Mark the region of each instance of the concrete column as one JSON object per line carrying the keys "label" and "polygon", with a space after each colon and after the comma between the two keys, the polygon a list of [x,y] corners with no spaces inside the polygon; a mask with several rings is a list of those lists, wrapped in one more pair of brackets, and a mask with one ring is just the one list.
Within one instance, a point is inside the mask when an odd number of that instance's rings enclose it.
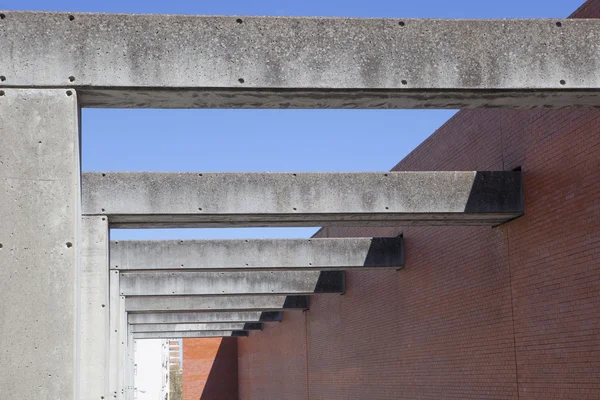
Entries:
{"label": "concrete column", "polygon": [[89,400],[108,399],[108,365],[109,349],[108,345],[109,333],[109,275],[108,262],[109,238],[108,223],[106,217],[93,217],[83,216],[82,221],[82,255],[80,307],[80,326],[81,344],[79,360],[80,364],[80,400]]}
{"label": "concrete column", "polygon": [[127,327],[127,323],[125,307],[125,296],[119,296],[119,325],[118,332],[119,336],[118,349],[119,353],[118,356],[118,383],[120,399],[126,399],[127,370],[128,365],[127,358],[127,338],[128,334]]}
{"label": "concrete column", "polygon": [[76,92],[69,89],[5,89],[0,89],[0,203],[2,210],[0,229],[0,396],[4,399],[57,399],[68,400],[77,398],[77,344],[79,335],[77,318],[78,268],[80,245],[80,195],[79,114]]}
{"label": "concrete column", "polygon": [[121,366],[119,361],[120,339],[119,333],[120,331],[120,306],[119,283],[119,271],[110,271],[109,298],[109,391],[111,398],[116,399],[120,398],[119,381],[119,373]]}

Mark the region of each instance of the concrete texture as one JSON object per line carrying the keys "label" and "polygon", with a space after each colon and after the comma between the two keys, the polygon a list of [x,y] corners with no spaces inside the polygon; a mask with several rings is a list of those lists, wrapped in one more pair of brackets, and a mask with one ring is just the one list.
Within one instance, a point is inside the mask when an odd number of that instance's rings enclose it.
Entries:
{"label": "concrete texture", "polygon": [[106,217],[82,217],[81,276],[80,309],[80,347],[79,358],[80,400],[97,400],[103,397],[108,399],[109,341],[109,269],[108,270],[109,239],[108,222]]}
{"label": "concrete texture", "polygon": [[130,314],[128,317],[128,322],[130,325],[141,324],[185,324],[208,323],[232,323],[273,322],[282,322],[282,312],[225,312],[221,313],[213,312],[191,312],[169,313],[162,313]]}
{"label": "concrete texture", "polygon": [[161,107],[362,108],[392,108],[429,107],[438,108],[562,106],[582,105],[599,106],[600,73],[595,66],[600,64],[600,21],[534,20],[476,20],[231,17],[168,15],[133,15],[25,12],[3,11],[5,17],[0,25],[0,69],[6,78],[4,86],[73,86],[81,88],[85,107]]}
{"label": "concrete texture", "polygon": [[332,270],[386,268],[398,269],[403,266],[404,258],[402,237],[389,238],[306,239],[219,240],[184,240],[112,241],[110,267],[121,271],[132,270],[183,270],[224,271],[247,270],[255,271],[266,270]]}
{"label": "concrete texture", "polygon": [[131,328],[133,333],[146,332],[168,332],[191,331],[218,331],[229,330],[233,331],[240,330],[262,330],[262,323],[212,323],[210,324],[150,324],[132,325]]}
{"label": "concrete texture", "polygon": [[133,337],[137,340],[144,339],[165,339],[188,338],[202,338],[225,337],[239,337],[248,336],[248,331],[186,331],[184,332],[180,331],[178,332],[151,332],[135,333]]}
{"label": "concrete texture", "polygon": [[344,271],[279,271],[275,272],[136,272],[120,273],[120,294],[126,296],[146,296],[193,295],[197,296],[224,295],[248,295],[271,294],[297,295],[319,293],[344,293],[345,289]]}
{"label": "concrete texture", "polygon": [[84,215],[107,215],[112,228],[254,226],[320,226],[324,224],[335,226],[457,225],[496,225],[521,215],[523,211],[520,172],[467,172],[320,173],[84,173],[82,186]]}
{"label": "concrete texture", "polygon": [[302,311],[309,308],[309,300],[308,296],[255,295],[250,296],[239,295],[235,296],[155,296],[133,297],[126,298],[125,303],[127,312],[175,312],[198,311],[225,312],[234,311]]}
{"label": "concrete texture", "polygon": [[79,123],[76,91],[59,89],[5,89],[0,90],[0,202],[2,209],[0,233],[0,396],[4,399],[77,399],[77,361],[76,344],[79,339],[77,307],[79,255],[81,248],[80,228],[79,143]]}
{"label": "concrete texture", "polygon": [[121,338],[120,332],[121,328],[121,301],[119,293],[119,280],[120,276],[118,271],[110,271],[109,276],[109,396],[115,400],[120,396],[119,379],[119,374],[123,365],[120,360]]}

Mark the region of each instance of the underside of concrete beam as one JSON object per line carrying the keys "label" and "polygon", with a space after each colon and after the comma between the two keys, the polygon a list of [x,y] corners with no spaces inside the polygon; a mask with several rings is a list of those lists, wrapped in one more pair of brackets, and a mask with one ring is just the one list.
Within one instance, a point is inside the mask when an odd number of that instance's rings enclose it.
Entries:
{"label": "underside of concrete beam", "polygon": [[287,239],[235,240],[187,240],[115,241],[111,242],[111,268],[122,271],[133,270],[188,270],[221,271],[249,270],[253,271],[268,270],[322,270],[331,269],[338,270],[351,269],[402,268],[404,261],[402,237],[393,238],[359,238]]}
{"label": "underside of concrete beam", "polygon": [[154,228],[244,226],[386,226],[411,225],[496,225],[521,215],[523,211],[521,173],[509,171],[491,172],[462,172],[319,173],[83,173],[83,203],[84,215],[107,215],[112,228]]}
{"label": "underside of concrete beam", "polygon": [[146,296],[177,295],[190,296],[233,295],[250,295],[273,294],[296,295],[319,293],[345,293],[345,271],[303,271],[251,272],[197,272],[179,271],[177,272],[129,272],[120,274],[120,291],[122,296]]}
{"label": "underside of concrete beam", "polygon": [[163,312],[161,313],[149,313],[129,314],[128,319],[129,325],[146,324],[187,324],[210,323],[245,323],[268,322],[282,322],[282,312],[224,312],[220,313],[216,312],[189,312],[169,313]]}
{"label": "underside of concrete beam", "polygon": [[130,297],[125,299],[125,303],[126,311],[130,313],[167,312],[205,312],[256,311],[264,312],[275,311],[302,311],[309,308],[309,296],[289,296],[273,295],[249,296],[239,295],[237,296],[156,296]]}
{"label": "underside of concrete beam", "polygon": [[166,339],[189,338],[198,338],[221,337],[241,337],[248,336],[248,331],[188,331],[184,332],[180,331],[178,332],[142,332],[133,334],[133,338],[137,340],[140,339]]}
{"label": "underside of concrete beam", "polygon": [[136,333],[141,332],[170,332],[193,331],[228,331],[251,330],[262,330],[263,327],[261,323],[213,323],[211,324],[149,324],[131,325],[132,332]]}
{"label": "underside of concrete beam", "polygon": [[247,108],[435,108],[600,106],[600,73],[595,66],[600,64],[600,22],[596,20],[482,20],[223,17],[178,15],[134,15],[22,12],[4,11],[0,32],[0,70],[6,78],[2,86],[74,87],[80,90],[84,107]]}

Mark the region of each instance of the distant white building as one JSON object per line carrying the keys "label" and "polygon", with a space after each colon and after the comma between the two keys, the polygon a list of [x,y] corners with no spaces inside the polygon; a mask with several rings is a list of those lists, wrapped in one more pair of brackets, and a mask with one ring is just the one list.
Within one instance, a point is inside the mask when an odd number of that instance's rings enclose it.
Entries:
{"label": "distant white building", "polygon": [[169,400],[169,344],[167,340],[155,339],[157,340],[136,340],[134,343],[135,365],[135,383],[134,400]]}

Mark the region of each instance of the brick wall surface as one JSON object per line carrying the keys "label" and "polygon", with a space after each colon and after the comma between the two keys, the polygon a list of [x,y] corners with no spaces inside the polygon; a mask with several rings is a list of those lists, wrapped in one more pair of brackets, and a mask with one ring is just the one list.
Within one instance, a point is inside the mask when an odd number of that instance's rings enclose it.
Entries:
{"label": "brick wall surface", "polygon": [[207,338],[205,339],[183,339],[183,400],[238,400],[238,395],[237,343],[235,338]]}
{"label": "brick wall surface", "polygon": [[[322,237],[387,236],[404,233],[406,244],[406,267],[401,271],[347,272],[347,294],[313,296],[310,311],[302,315],[285,313],[283,322],[238,340],[240,399],[581,399],[600,399],[600,110],[472,110],[460,112],[396,166],[393,170],[511,170],[520,166],[524,174],[525,216],[497,227],[324,228],[317,234]],[[600,17],[600,0],[587,1],[572,17]]]}

